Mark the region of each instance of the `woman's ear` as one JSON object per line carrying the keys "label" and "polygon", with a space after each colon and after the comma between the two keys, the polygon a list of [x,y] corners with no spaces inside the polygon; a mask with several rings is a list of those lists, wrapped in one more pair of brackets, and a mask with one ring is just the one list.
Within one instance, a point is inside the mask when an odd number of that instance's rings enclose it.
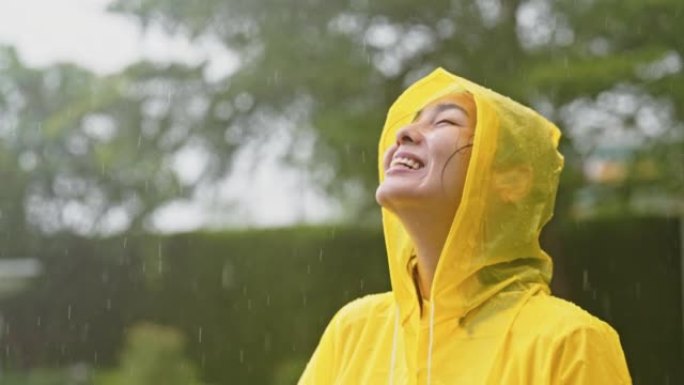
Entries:
{"label": "woman's ear", "polygon": [[528,195],[532,187],[533,175],[533,169],[528,165],[519,165],[504,171],[498,171],[494,172],[493,181],[494,188],[500,198],[503,202],[514,203],[518,202]]}

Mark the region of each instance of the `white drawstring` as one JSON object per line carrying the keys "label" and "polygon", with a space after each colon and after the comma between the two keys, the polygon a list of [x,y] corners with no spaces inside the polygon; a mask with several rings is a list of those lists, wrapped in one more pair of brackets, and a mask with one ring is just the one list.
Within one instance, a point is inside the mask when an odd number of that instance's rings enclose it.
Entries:
{"label": "white drawstring", "polygon": [[[394,372],[396,361],[396,354],[398,335],[400,314],[398,306],[396,309],[394,326],[392,346],[389,373],[389,379],[388,381],[389,385],[394,385]],[[433,342],[434,320],[434,304],[429,303],[430,310],[429,321],[429,337],[428,344],[427,367],[427,385],[430,385],[431,381],[431,366]]]}
{"label": "white drawstring", "polygon": [[427,385],[430,385],[431,381],[431,364],[432,354],[433,340],[434,318],[434,305],[431,301],[429,304],[430,308],[429,329],[429,341],[428,345],[427,368]]}
{"label": "white drawstring", "polygon": [[390,360],[389,382],[388,380],[389,385],[393,385],[394,381],[394,371],[396,360],[396,353],[398,334],[400,313],[399,310],[399,306],[396,307],[395,318],[393,336],[392,344],[391,361]]}

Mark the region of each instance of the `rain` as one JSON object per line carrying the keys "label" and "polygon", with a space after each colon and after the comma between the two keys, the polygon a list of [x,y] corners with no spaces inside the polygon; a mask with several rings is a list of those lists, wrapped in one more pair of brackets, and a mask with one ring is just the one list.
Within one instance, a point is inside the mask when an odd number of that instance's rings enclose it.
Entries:
{"label": "rain", "polygon": [[[378,141],[390,105],[406,87],[441,66],[536,109],[562,130],[559,148],[565,160],[551,221],[540,232],[540,247],[554,260],[550,292],[607,322],[618,333],[633,384],[684,384],[684,87],[683,6],[679,0],[636,5],[606,0],[550,0],[449,2],[297,1],[47,0],[0,3],[0,230],[0,384],[17,385],[296,384],[329,322],[342,307],[359,298],[392,290],[383,223],[389,221],[374,198],[378,184]],[[502,234],[503,223],[481,223],[480,228]]]}

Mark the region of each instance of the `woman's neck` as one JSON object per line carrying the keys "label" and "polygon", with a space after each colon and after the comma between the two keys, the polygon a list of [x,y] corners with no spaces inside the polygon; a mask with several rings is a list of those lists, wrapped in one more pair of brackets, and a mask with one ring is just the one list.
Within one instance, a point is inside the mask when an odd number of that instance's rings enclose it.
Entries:
{"label": "woman's neck", "polygon": [[423,209],[421,210],[401,210],[401,212],[396,213],[408,233],[416,248],[417,266],[419,279],[420,291],[423,298],[430,299],[432,283],[441,252],[452,223],[453,215],[449,216],[444,212],[438,213]]}

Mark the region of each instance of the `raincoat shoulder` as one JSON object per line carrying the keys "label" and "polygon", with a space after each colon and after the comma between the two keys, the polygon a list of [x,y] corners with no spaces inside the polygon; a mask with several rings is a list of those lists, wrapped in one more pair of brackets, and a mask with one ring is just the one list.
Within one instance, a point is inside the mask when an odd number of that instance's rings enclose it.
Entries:
{"label": "raincoat shoulder", "polygon": [[[369,352],[368,336],[378,333],[378,324],[383,325],[391,318],[392,300],[392,292],[373,294],[353,300],[341,308],[333,317],[327,326],[312,357],[309,361],[297,385],[332,384],[338,382],[339,373],[345,370],[346,364],[362,357],[363,352]],[[363,351],[358,353],[357,348]],[[363,339],[363,344],[358,343]]]}
{"label": "raincoat shoulder", "polygon": [[[528,378],[530,383],[559,384],[609,384],[622,385],[631,384],[630,376],[617,332],[608,324],[572,303],[544,293],[532,297],[520,311],[511,330],[511,339],[516,342],[508,356],[507,371],[519,378]],[[531,367],[538,368],[535,374],[529,372]]]}

